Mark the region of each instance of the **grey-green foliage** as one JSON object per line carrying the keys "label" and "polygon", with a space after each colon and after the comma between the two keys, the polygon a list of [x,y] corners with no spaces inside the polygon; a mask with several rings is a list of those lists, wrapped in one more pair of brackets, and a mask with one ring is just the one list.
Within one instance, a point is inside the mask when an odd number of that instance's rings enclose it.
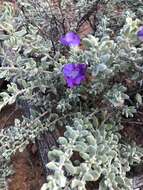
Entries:
{"label": "grey-green foliage", "polygon": [[[140,21],[138,20],[132,21],[132,18],[127,18],[127,22],[119,34],[115,39],[111,39],[107,33],[100,39],[90,35],[89,37],[83,40],[86,49],[82,50],[78,49],[69,51],[71,55],[69,58],[61,57],[58,51],[54,58],[50,56],[50,51],[51,47],[49,39],[44,39],[39,33],[39,29],[30,23],[28,25],[28,33],[26,34],[22,32],[22,35],[17,35],[16,26],[17,26],[16,19],[13,14],[1,19],[6,31],[10,31],[9,35],[7,35],[8,39],[5,39],[3,43],[4,48],[2,49],[3,61],[3,67],[0,68],[1,72],[1,78],[5,78],[8,80],[13,80],[20,86],[20,90],[10,93],[12,97],[10,98],[8,93],[6,94],[5,92],[1,94],[1,108],[8,103],[10,104],[20,96],[28,101],[32,105],[40,106],[41,109],[50,109],[49,112],[52,112],[52,108],[53,104],[59,108],[63,108],[63,102],[69,109],[73,109],[73,102],[79,102],[79,97],[81,96],[81,92],[79,88],[74,90],[71,92],[63,86],[65,85],[61,72],[63,64],[71,62],[82,62],[88,64],[88,69],[91,75],[97,79],[91,81],[89,85],[84,87],[86,88],[81,90],[92,94],[92,100],[98,94],[107,91],[111,88],[108,82],[119,72],[129,72],[129,74],[136,73],[136,65],[140,66],[141,54],[141,49],[134,46],[137,42],[136,34]],[[58,91],[61,88],[66,90],[62,93]],[[34,55],[38,57],[43,56],[38,59],[34,58]],[[18,53],[23,49],[23,53]],[[72,94],[71,98],[69,98],[69,94]],[[54,99],[50,96],[55,96],[55,101]],[[51,65],[54,69],[50,70]],[[138,79],[141,75],[141,74],[140,72]]]}
{"label": "grey-green foliage", "polygon": [[[70,119],[76,117],[79,112],[85,116],[96,111],[99,112],[103,109],[111,110],[112,121],[114,119],[113,115],[117,114],[116,119],[116,123],[121,115],[132,116],[135,111],[135,105],[132,107],[125,104],[125,99],[131,97],[127,96],[126,88],[122,83],[118,84],[111,83],[120,73],[125,73],[135,82],[142,82],[142,47],[136,35],[139,26],[143,21],[133,18],[128,12],[128,17],[122,15],[122,21],[123,27],[120,27],[115,37],[110,36],[111,29],[109,23],[110,13],[104,16],[99,14],[99,23],[95,35],[90,35],[82,40],[84,47],[83,49],[77,48],[69,50],[68,55],[64,56],[62,53],[62,49],[56,38],[57,36],[58,40],[63,31],[57,29],[56,37],[50,38],[54,35],[50,31],[56,31],[49,23],[53,23],[53,19],[48,1],[37,1],[34,5],[32,0],[24,1],[18,0],[18,8],[15,13],[11,3],[4,2],[3,10],[0,14],[0,26],[5,32],[1,35],[0,39],[2,43],[0,51],[2,62],[0,69],[0,79],[5,79],[11,81],[6,91],[0,93],[0,109],[9,104],[23,100],[27,102],[30,110],[30,118],[25,118],[20,122],[16,119],[15,126],[1,130],[0,135],[0,154],[2,159],[10,160],[10,156],[18,149],[22,150],[29,142],[39,135],[41,131],[61,125],[63,128],[66,124],[70,125]],[[73,127],[68,126],[65,136],[60,138],[60,149],[52,152],[50,156],[53,154],[59,155],[60,163],[55,163],[55,160],[49,164],[49,167],[55,167],[56,171],[62,165],[66,163],[66,167],[67,173],[73,176],[73,181],[68,188],[72,188],[76,185],[84,189],[86,179],[96,181],[102,175],[104,176],[100,184],[101,188],[107,187],[112,188],[118,185],[118,189],[126,189],[128,185],[125,175],[129,168],[129,161],[133,165],[134,150],[129,146],[124,145],[119,142],[119,134],[107,129],[113,125],[106,126],[100,129],[90,129],[91,125],[87,128],[80,119],[81,124]],[[63,78],[62,71],[63,65],[67,63],[84,63],[88,65],[88,75],[91,77],[89,81],[74,89],[68,89]],[[55,172],[55,177],[48,176],[48,186],[51,188],[61,188],[57,184],[62,186],[67,185],[67,180],[64,171],[60,168],[61,173]],[[73,167],[70,160],[73,149],[79,152],[85,162]],[[109,152],[114,154],[108,155],[105,149],[105,156],[96,153],[102,148],[106,147]],[[89,155],[92,157],[97,156],[96,162],[90,163]],[[141,97],[136,96],[137,104],[137,108],[141,103]],[[105,108],[101,108],[96,103],[98,98]],[[56,51],[53,55],[53,41],[56,46]],[[122,177],[118,176],[121,168]],[[82,2],[78,1],[75,8]],[[119,168],[114,166],[117,161]],[[112,111],[113,106],[117,112]],[[112,173],[116,171],[117,177]],[[91,139],[95,141],[93,146]],[[91,1],[91,5],[96,1]],[[33,6],[38,6],[38,10]],[[80,9],[85,9],[86,5]],[[98,123],[96,118],[94,123]],[[115,161],[111,164],[111,159]],[[95,168],[90,167],[95,164]],[[56,11],[52,12],[56,15]],[[102,147],[99,142],[102,142]],[[126,164],[127,167],[122,166]]]}
{"label": "grey-green foliage", "polygon": [[[42,190],[59,190],[66,187],[73,190],[75,189],[82,190],[86,189],[86,183],[89,181],[96,181],[100,179],[99,189],[104,190],[108,189],[113,190],[115,189],[120,190],[131,190],[132,185],[131,181],[126,177],[126,173],[130,170],[130,165],[136,162],[140,162],[140,159],[142,155],[139,150],[135,147],[127,144],[122,144],[121,141],[119,132],[114,131],[115,126],[109,123],[105,124],[101,127],[95,129],[93,125],[86,119],[86,121],[75,117],[73,126],[66,126],[66,131],[63,137],[58,138],[59,148],[52,151],[48,153],[50,161],[47,165],[49,169],[53,170],[54,174],[47,177],[47,183],[43,185]],[[79,154],[79,160],[73,160],[75,152]],[[82,162],[79,161],[82,160]]]}
{"label": "grey-green foliage", "polygon": [[[0,144],[2,144],[2,146],[0,148],[0,155],[1,159],[4,158],[7,160],[10,160],[12,154],[14,154],[17,150],[17,149],[21,152],[23,151],[26,146],[29,142],[28,138],[29,139],[34,141],[34,139],[37,135],[37,132],[38,126],[42,132],[42,126],[40,122],[40,121],[37,120],[35,126],[33,123],[33,128],[31,132],[30,126],[30,122],[25,123],[25,121],[21,123],[19,120],[15,120],[15,126],[12,126],[7,129],[8,130],[2,129],[0,132]],[[24,132],[27,131],[26,133]],[[31,124],[32,126],[32,123]]]}
{"label": "grey-green foliage", "polygon": [[[38,107],[39,110],[31,112],[33,120],[37,118],[41,114],[46,111],[49,113],[49,118],[54,116],[54,118],[62,114],[64,115],[70,112],[75,113],[81,111],[88,113],[96,109],[95,99],[98,94],[103,94],[102,99],[109,102],[116,107],[117,103],[122,102],[123,104],[126,95],[116,87],[111,88],[109,82],[114,76],[118,75],[118,71],[127,72],[131,75],[136,73],[136,65],[140,66],[141,54],[142,49],[134,46],[138,41],[136,35],[138,27],[141,21],[137,20],[132,20],[129,16],[126,20],[126,23],[118,35],[115,39],[111,39],[109,35],[107,34],[101,38],[90,35],[87,38],[83,39],[85,50],[77,49],[71,49],[69,57],[61,56],[58,51],[53,58],[50,54],[50,51],[52,47],[50,40],[39,33],[39,28],[37,27],[39,15],[37,17],[36,24],[29,22],[25,24],[24,16],[21,12],[16,14],[16,16],[10,3],[5,3],[5,5],[1,17],[1,24],[3,28],[7,33],[2,36],[3,42],[1,50],[2,60],[2,67],[0,67],[0,78],[3,78],[14,81],[8,87],[7,91],[0,94],[0,110],[7,104],[10,104],[19,99],[25,99],[30,107]],[[71,90],[66,88],[62,73],[62,65],[68,63],[73,63],[75,62],[86,63],[88,66],[88,72],[94,78],[86,85],[81,85],[81,87]],[[137,69],[138,76],[135,80],[140,80],[141,74]],[[24,4],[24,6],[28,6],[32,12],[33,7],[28,4]],[[31,137],[26,129],[27,138],[32,138]],[[82,105],[81,98],[87,101]],[[128,109],[124,109],[122,113],[127,113]],[[120,88],[124,88],[122,84]],[[30,133],[34,133],[33,129]],[[23,3],[20,0],[19,3]],[[62,91],[59,89],[65,89]],[[41,131],[39,126],[39,132]]]}
{"label": "grey-green foliage", "polygon": [[108,91],[106,96],[108,100],[112,103],[114,107],[119,107],[117,106],[121,107],[120,106],[122,107],[124,104],[124,100],[129,99],[129,96],[123,92],[126,92],[127,89],[122,85],[120,84],[117,85],[114,85],[111,90]]}
{"label": "grey-green foliage", "polygon": [[[130,63],[137,60],[131,60],[136,58],[139,59],[141,56],[137,49],[133,47],[132,40],[132,32],[135,33],[138,26],[138,22],[134,20],[132,25],[132,19],[128,19],[127,23],[121,32],[121,35],[114,40],[111,40],[109,36],[104,36],[101,40],[91,36],[87,39],[84,40],[87,49],[85,51],[79,50],[76,52],[71,52],[71,57],[68,59],[62,59],[58,62],[55,60],[59,58],[57,54],[53,59],[49,54],[48,48],[50,49],[51,47],[48,42],[48,38],[46,41],[39,35],[37,27],[35,27],[29,22],[29,30],[27,34],[22,32],[22,36],[17,35],[16,27],[18,27],[16,21],[17,17],[13,17],[13,13],[10,7],[4,6],[6,7],[4,12],[6,15],[8,7],[10,9],[9,14],[6,18],[2,16],[2,24],[5,30],[9,32],[8,39],[4,40],[3,47],[3,56],[5,55],[3,62],[3,66],[1,69],[1,78],[4,77],[7,79],[15,78],[15,80],[22,88],[26,89],[23,93],[25,97],[30,98],[32,93],[32,89],[39,88],[39,91],[45,92],[47,88],[57,94],[56,85],[56,79],[61,70],[61,64],[68,62],[84,62],[90,64],[89,69],[96,77],[96,91],[102,90],[105,88],[101,82],[101,81],[112,77],[110,76],[115,75],[115,71],[119,72],[119,69],[125,71],[131,68],[135,65]],[[28,57],[30,52],[34,52],[38,57],[42,52],[42,56],[41,60],[37,61],[32,57]],[[54,71],[49,72],[49,65],[53,65]],[[24,51],[22,55],[19,53],[18,49]],[[127,61],[127,54],[130,59]],[[43,48],[41,46],[44,46],[44,51]],[[7,94],[2,94],[3,96]],[[11,50],[9,53],[9,49]],[[101,83],[99,86],[99,82]],[[20,21],[23,22],[23,20]],[[126,58],[126,60],[123,59]],[[92,91],[92,85],[91,88]]]}

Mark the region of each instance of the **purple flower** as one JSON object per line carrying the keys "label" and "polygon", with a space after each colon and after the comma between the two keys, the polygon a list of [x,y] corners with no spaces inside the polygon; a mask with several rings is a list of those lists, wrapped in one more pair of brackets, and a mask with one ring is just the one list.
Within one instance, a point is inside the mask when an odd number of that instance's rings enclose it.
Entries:
{"label": "purple flower", "polygon": [[64,65],[63,71],[64,77],[67,83],[68,87],[73,88],[75,86],[77,86],[81,84],[81,82],[85,80],[86,78],[86,73],[87,65],[85,64],[68,64]]}
{"label": "purple flower", "polygon": [[77,46],[79,46],[80,42],[80,38],[76,33],[72,32],[68,32],[67,34],[61,36],[60,41],[63,45],[72,47]]}
{"label": "purple flower", "polygon": [[139,31],[137,33],[138,38],[142,41],[143,41],[143,26],[141,27],[140,27]]}

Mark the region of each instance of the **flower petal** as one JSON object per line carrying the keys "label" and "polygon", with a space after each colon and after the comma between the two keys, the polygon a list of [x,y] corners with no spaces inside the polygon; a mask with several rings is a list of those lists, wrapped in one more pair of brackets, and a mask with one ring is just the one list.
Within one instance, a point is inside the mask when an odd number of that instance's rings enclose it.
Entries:
{"label": "flower petal", "polygon": [[72,64],[66,64],[65,66],[64,64],[63,72],[65,76],[69,76],[74,69],[74,65]]}
{"label": "flower petal", "polygon": [[65,36],[61,36],[60,41],[63,45],[72,47],[77,46],[80,44],[80,38],[76,33],[72,32],[68,32]]}
{"label": "flower petal", "polygon": [[80,85],[80,84],[84,79],[85,81],[86,75],[85,77],[86,73],[87,65],[85,64],[68,64],[64,65],[63,71],[64,77],[67,83],[68,87],[72,88],[73,87],[79,85]]}
{"label": "flower petal", "polygon": [[141,27],[140,27],[139,31],[137,33],[138,38],[142,41],[143,41],[143,26]]}
{"label": "flower petal", "polygon": [[72,79],[68,79],[66,80],[68,87],[73,88],[74,86],[74,81]]}

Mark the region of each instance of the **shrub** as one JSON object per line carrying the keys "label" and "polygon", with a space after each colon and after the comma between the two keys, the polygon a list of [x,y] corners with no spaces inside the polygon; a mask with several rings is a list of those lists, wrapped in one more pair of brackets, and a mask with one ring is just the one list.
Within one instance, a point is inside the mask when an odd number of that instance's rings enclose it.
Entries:
{"label": "shrub", "polygon": [[[59,12],[55,12],[46,1],[34,3],[27,1],[23,2],[19,0],[17,4],[17,8],[11,3],[4,3],[2,8],[1,21],[2,34],[0,39],[2,43],[1,54],[2,61],[0,69],[0,78],[10,81],[6,91],[0,92],[0,111],[4,106],[16,102],[18,106],[22,101],[26,102],[30,111],[30,116],[23,116],[22,121],[15,120],[15,126],[1,130],[0,135],[0,158],[9,161],[12,154],[18,149],[22,150],[31,140],[33,141],[43,130],[54,130],[55,127],[66,127],[65,137],[59,137],[59,149],[56,149],[48,154],[52,161],[47,166],[54,171],[53,175],[47,177],[47,183],[41,188],[55,190],[68,186],[69,189],[86,189],[86,182],[100,180],[100,189],[130,189],[131,185],[130,180],[126,177],[126,173],[135,162],[140,160],[142,151],[139,147],[123,142],[119,132],[122,115],[129,117],[133,115],[142,102],[142,94],[136,93],[136,99],[131,106],[127,102],[132,100],[127,92],[128,86],[121,81],[123,74],[131,81],[133,81],[137,84],[142,85],[142,48],[141,41],[137,35],[141,22],[132,11],[126,11],[118,18],[119,22],[118,30],[113,34],[114,24],[108,20],[112,17],[109,10],[103,18],[102,12],[97,12],[98,20],[98,28],[92,27],[94,34],[90,34],[81,40],[82,48],[78,47],[63,47],[59,42],[60,37],[64,33],[65,27],[62,13],[68,5],[62,1]],[[63,69],[67,64],[83,64],[87,66],[84,79],[72,85],[67,86]],[[78,25],[82,20],[84,11],[87,9],[87,14],[94,4],[99,5],[99,1],[90,1],[88,9],[86,4],[82,7],[82,0],[74,4],[75,13],[80,14],[76,10],[80,10],[81,16],[77,17],[77,20],[71,23],[71,30],[78,30]],[[72,163],[71,158],[76,150],[84,161],[77,164]],[[102,5],[114,8],[114,3],[109,4],[105,1]],[[103,116],[101,118],[97,115],[103,112]],[[86,14],[86,19],[91,16]],[[78,9],[79,5],[82,10]]]}

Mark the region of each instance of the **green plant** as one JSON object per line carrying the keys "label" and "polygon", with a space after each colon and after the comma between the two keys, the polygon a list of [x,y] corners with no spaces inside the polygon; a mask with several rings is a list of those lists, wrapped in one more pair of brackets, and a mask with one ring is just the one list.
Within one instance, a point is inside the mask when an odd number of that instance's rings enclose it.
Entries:
{"label": "green plant", "polygon": [[[49,175],[47,178],[47,183],[43,185],[42,190],[52,190],[65,189],[68,185],[68,189],[75,189],[82,190],[86,189],[86,183],[92,181],[99,183],[99,189],[122,190],[126,189],[130,190],[132,186],[131,180],[126,177],[126,173],[130,170],[130,165],[135,164],[135,162],[139,162],[142,155],[140,151],[134,146],[122,143],[119,131],[115,132],[116,125],[110,123],[106,123],[103,125],[96,128],[88,119],[84,120],[75,117],[73,126],[66,126],[66,131],[64,137],[60,137],[58,140],[59,144],[59,147],[48,153],[50,161],[47,165],[48,168],[54,171],[53,175]],[[75,152],[79,154],[79,160],[73,160]]]}
{"label": "green plant", "polygon": [[[2,28],[0,57],[2,61],[0,69],[0,78],[9,81],[6,90],[0,93],[0,110],[7,105],[16,102],[17,106],[22,101],[26,101],[31,116],[24,116],[21,121],[15,119],[15,126],[0,130],[0,157],[5,163],[10,161],[11,155],[15,153],[18,149],[22,151],[31,140],[34,141],[39,134],[45,130],[52,130],[56,127],[64,127],[68,125],[65,137],[59,137],[59,149],[54,150],[48,154],[52,160],[47,166],[55,171],[54,175],[48,177],[48,182],[42,188],[53,189],[60,189],[66,186],[70,189],[85,188],[86,181],[96,181],[101,178],[100,183],[100,189],[130,189],[131,185],[125,174],[134,163],[135,159],[140,160],[142,150],[138,151],[139,147],[129,145],[121,139],[118,128],[123,114],[127,117],[132,116],[142,103],[142,95],[136,94],[136,100],[132,105],[128,105],[126,101],[131,99],[129,94],[127,85],[122,83],[122,75],[126,75],[128,79],[140,84],[142,84],[142,46],[136,35],[139,27],[142,23],[132,11],[126,11],[116,19],[120,20],[118,30],[114,31],[114,25],[110,19],[114,19],[109,7],[114,8],[114,2],[108,4],[106,0],[103,5],[108,8],[105,16],[99,11],[96,16],[98,16],[98,25],[93,35],[89,35],[82,39],[83,48],[74,48],[66,49],[59,44],[59,37],[63,34],[66,27],[63,22],[65,15],[62,14],[68,6],[67,2],[61,1],[61,7],[54,9],[51,5],[49,1],[38,1],[35,5],[32,1],[26,0],[24,1],[18,0],[16,11],[13,4],[4,2],[0,19],[0,27]],[[68,63],[83,63],[87,65],[86,81],[81,85],[70,90],[66,85],[62,72],[63,66]],[[72,19],[70,30],[76,30],[78,25],[84,16],[84,10],[88,13],[94,3],[98,4],[99,1],[90,1],[89,7],[85,6],[81,6],[83,1],[74,2],[75,15],[79,14],[78,10],[80,10],[81,14],[76,21]],[[70,159],[76,150],[84,161],[74,166]],[[108,114],[107,118],[91,117],[93,121],[87,120],[85,125],[85,117],[103,112]],[[7,173],[7,168],[5,164],[5,169],[2,177]],[[97,158],[91,163],[90,156]],[[102,147],[106,156],[105,158],[103,152],[99,153]],[[59,163],[55,159],[54,155],[58,158]],[[110,34],[114,32],[114,37]],[[67,178],[72,176],[71,180]],[[67,16],[65,21],[68,22]],[[105,152],[106,148],[109,152]]]}

